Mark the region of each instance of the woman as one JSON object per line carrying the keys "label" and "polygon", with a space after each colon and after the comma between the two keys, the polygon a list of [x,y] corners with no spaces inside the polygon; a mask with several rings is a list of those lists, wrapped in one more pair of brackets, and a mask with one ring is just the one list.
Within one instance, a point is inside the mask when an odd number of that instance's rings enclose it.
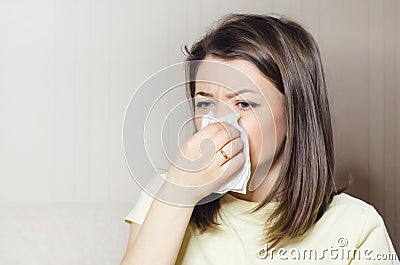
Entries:
{"label": "woman", "polygon": [[[249,142],[252,180],[254,180],[256,168],[263,168],[272,160],[272,165],[255,190],[248,187],[246,194],[230,191],[219,198],[202,204],[197,203],[210,194],[215,192],[235,174],[244,164],[243,144],[239,130],[229,123],[214,123],[202,128],[199,118],[195,123],[197,132],[180,148],[185,157],[197,158],[200,154],[198,147],[202,139],[209,137],[215,144],[214,148],[203,149],[201,154],[215,158],[206,170],[190,172],[171,166],[165,176],[168,181],[182,186],[201,187],[186,194],[184,207],[161,202],[153,199],[143,192],[138,202],[126,219],[132,225],[127,249],[121,264],[269,264],[314,264],[398,264],[398,260],[382,219],[372,206],[337,190],[334,181],[334,155],[332,127],[324,75],[318,47],[312,36],[298,24],[288,19],[249,14],[231,14],[222,18],[216,28],[210,31],[192,46],[190,50],[186,48],[188,62],[199,60],[225,64],[238,70],[254,81],[259,90],[247,95],[245,101],[241,96],[228,97],[229,89],[209,84],[190,82],[189,93],[196,114],[204,114],[215,106],[215,99],[222,102],[240,114],[241,125],[247,130]],[[263,144],[270,140],[272,134],[260,132],[274,132],[276,152],[263,151]],[[192,66],[187,70],[191,77],[196,76],[200,68]],[[161,197],[169,191],[163,186],[157,195]],[[274,117],[267,115],[270,109]]]}

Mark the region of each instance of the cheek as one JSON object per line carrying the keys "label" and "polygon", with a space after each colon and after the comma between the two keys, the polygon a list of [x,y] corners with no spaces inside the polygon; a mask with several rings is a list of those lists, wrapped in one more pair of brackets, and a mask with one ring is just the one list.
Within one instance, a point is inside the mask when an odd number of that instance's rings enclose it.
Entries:
{"label": "cheek", "polygon": [[194,119],[195,130],[196,132],[200,130],[201,128],[202,122],[201,117],[198,117]]}
{"label": "cheek", "polygon": [[274,120],[270,111],[264,110],[266,111],[261,111],[255,115],[250,119],[244,120],[243,123],[247,131],[249,139],[251,165],[253,169],[258,165],[261,165],[266,163],[270,163],[274,157],[275,153],[275,144],[278,150],[280,141],[279,132],[279,128],[275,129],[275,122],[277,122],[278,128],[281,120]]}
{"label": "cheek", "polygon": [[264,164],[272,160],[274,156],[275,146],[277,136],[275,130],[275,123],[269,111],[264,111],[257,115],[258,119],[254,117],[254,119],[246,124],[246,128],[248,133],[250,149],[250,155],[252,168],[254,168],[258,165]]}

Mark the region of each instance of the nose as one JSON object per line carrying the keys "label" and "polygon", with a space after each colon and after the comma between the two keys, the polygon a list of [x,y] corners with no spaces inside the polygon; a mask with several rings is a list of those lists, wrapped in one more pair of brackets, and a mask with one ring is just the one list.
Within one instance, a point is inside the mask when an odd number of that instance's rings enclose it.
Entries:
{"label": "nose", "polygon": [[218,100],[217,101],[215,105],[214,112],[214,116],[215,118],[219,118],[227,116],[229,114],[234,112],[234,110],[226,103],[222,101]]}

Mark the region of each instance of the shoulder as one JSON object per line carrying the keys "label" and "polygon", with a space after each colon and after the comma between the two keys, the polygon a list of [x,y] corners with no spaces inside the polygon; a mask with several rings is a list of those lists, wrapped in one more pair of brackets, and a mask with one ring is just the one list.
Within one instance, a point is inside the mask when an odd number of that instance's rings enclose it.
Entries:
{"label": "shoulder", "polygon": [[362,200],[352,196],[346,193],[341,193],[339,194],[338,194],[333,197],[332,204],[333,206],[346,205],[354,207],[357,207],[364,208],[364,209],[372,207],[372,205],[371,205],[366,202]]}
{"label": "shoulder", "polygon": [[329,207],[321,218],[321,223],[324,224],[324,230],[328,233],[334,235],[336,239],[345,239],[346,245],[363,250],[371,250],[377,253],[389,253],[392,255],[396,255],[394,248],[382,217],[372,205],[362,200],[345,193],[340,193],[342,194],[335,195]]}
{"label": "shoulder", "polygon": [[375,208],[375,207],[368,203],[358,198],[352,196],[346,193],[341,193],[334,196],[330,204],[325,213],[329,217],[339,218],[346,222],[348,226],[356,225],[357,226],[363,226],[365,230],[367,225],[372,226],[384,225],[384,222],[381,216]]}
{"label": "shoulder", "polygon": [[339,213],[345,216],[363,217],[367,217],[373,218],[378,220],[382,220],[380,215],[374,207],[370,204],[362,200],[352,196],[346,193],[341,193],[334,196],[326,212]]}
{"label": "shoulder", "polygon": [[338,238],[344,237],[350,240],[354,243],[353,247],[358,247],[366,240],[375,234],[379,236],[379,241],[388,239],[385,224],[382,217],[372,205],[362,200],[345,193],[340,193],[342,194],[335,195],[329,206],[321,218],[318,222],[320,227],[327,233],[334,235]]}

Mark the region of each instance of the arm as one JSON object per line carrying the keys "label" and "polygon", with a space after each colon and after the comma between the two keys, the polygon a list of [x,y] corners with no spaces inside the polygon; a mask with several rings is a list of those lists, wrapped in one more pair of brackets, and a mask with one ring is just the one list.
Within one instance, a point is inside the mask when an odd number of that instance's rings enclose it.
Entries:
{"label": "arm", "polygon": [[[239,169],[244,165],[245,157],[242,151],[243,142],[240,138],[240,133],[231,123],[223,127],[214,122],[198,132],[180,148],[183,156],[178,156],[177,161],[189,161],[185,158],[197,160],[199,164],[199,168],[203,168],[202,163],[209,161],[205,158],[213,158],[211,163],[207,168],[200,171],[181,170],[182,167],[190,169],[194,166],[187,167],[183,164],[177,163],[180,167],[176,167],[172,164],[165,178],[169,180],[162,185],[156,197],[174,204],[165,203],[157,199],[153,200],[141,227],[137,225],[131,226],[131,234],[126,252],[120,265],[146,264],[169,265],[175,263],[194,207],[200,200],[212,192],[217,190],[224,183]],[[215,145],[200,151],[199,147],[202,140],[212,135]],[[231,159],[227,160],[220,152],[215,153],[222,148]],[[168,186],[169,181],[178,186]],[[204,155],[205,160],[198,159]],[[183,189],[177,187],[185,187],[191,190]],[[228,135],[225,128],[228,128]]]}
{"label": "arm", "polygon": [[138,223],[131,222],[130,225],[130,232],[128,240],[127,247],[125,251],[125,256],[128,250],[133,244],[134,243],[141,228],[141,225],[137,224]]}
{"label": "arm", "polygon": [[131,232],[126,252],[121,262],[121,265],[140,264],[174,264],[176,260],[188,223],[194,207],[185,207],[169,205],[158,200],[154,200],[142,226],[134,223],[131,224]]}

